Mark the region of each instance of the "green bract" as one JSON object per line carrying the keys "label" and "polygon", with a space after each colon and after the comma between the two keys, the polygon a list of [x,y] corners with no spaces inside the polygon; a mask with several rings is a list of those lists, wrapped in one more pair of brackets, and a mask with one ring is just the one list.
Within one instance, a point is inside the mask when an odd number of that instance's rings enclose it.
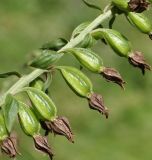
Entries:
{"label": "green bract", "polygon": [[5,104],[3,108],[3,113],[5,121],[6,127],[9,133],[11,132],[13,126],[17,116],[18,110],[18,101],[10,94],[8,94],[5,100]]}
{"label": "green bract", "polygon": [[128,0],[112,0],[112,4],[117,7],[121,10],[126,11],[128,10]]}
{"label": "green bract", "polygon": [[8,137],[7,129],[6,128],[4,118],[2,114],[0,112],[0,141],[4,140],[7,136]]}
{"label": "green bract", "polygon": [[128,12],[127,16],[129,20],[131,23],[132,24],[137,27],[140,31],[146,34],[150,34],[151,31],[152,33],[152,24],[150,20],[142,13]]}
{"label": "green bract", "polygon": [[27,92],[27,93],[30,98],[31,102],[32,101],[34,109],[35,110],[37,114],[39,119],[44,120],[52,120],[57,117],[56,116],[57,110],[55,105],[48,95],[46,94],[42,91],[35,88],[29,87],[23,89]]}
{"label": "green bract", "polygon": [[92,36],[94,36],[98,38],[104,38],[105,40],[118,55],[123,57],[127,57],[128,55],[131,51],[131,45],[129,41],[121,34],[117,31],[112,29],[96,29],[98,30],[94,30],[92,33]]}
{"label": "green bract", "polygon": [[40,54],[40,55],[31,62],[30,61],[29,65],[36,68],[46,69],[59,60],[63,55],[62,53],[57,53],[56,51],[46,50],[39,50]]}
{"label": "green bract", "polygon": [[63,66],[59,66],[61,67],[57,67],[61,72],[64,78],[70,87],[78,94],[83,97],[88,97],[88,96],[92,91],[92,84],[91,82],[86,75],[85,75],[79,70],[73,67]]}
{"label": "green bract", "polygon": [[18,112],[20,124],[22,128],[26,135],[27,134],[28,136],[32,136],[38,134],[40,129],[40,125],[36,117],[30,108],[25,104],[21,102],[19,102],[19,114]]}
{"label": "green bract", "polygon": [[90,49],[78,48],[70,48],[72,49],[67,49],[67,51],[73,54],[78,60],[81,64],[93,72],[100,72],[100,70],[103,65],[102,59],[96,54],[91,50]]}

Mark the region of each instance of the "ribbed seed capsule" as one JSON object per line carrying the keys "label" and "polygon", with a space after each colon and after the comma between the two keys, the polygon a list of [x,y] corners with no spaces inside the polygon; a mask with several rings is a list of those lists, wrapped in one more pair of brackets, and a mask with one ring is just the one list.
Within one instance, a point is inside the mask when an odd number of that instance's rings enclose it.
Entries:
{"label": "ribbed seed capsule", "polygon": [[150,3],[145,0],[112,0],[112,4],[121,10],[125,12],[129,12],[130,11],[140,13],[144,11],[148,8],[149,4]]}
{"label": "ribbed seed capsule", "polygon": [[92,84],[88,77],[85,75],[79,70],[73,67],[63,66],[59,66],[61,67],[57,67],[61,72],[68,85],[79,95],[83,97],[88,97],[88,96],[92,91]]}
{"label": "ribbed seed capsule", "polygon": [[4,140],[7,136],[8,138],[7,128],[6,130],[4,118],[2,114],[0,114],[0,141]]}
{"label": "ribbed seed capsule", "polygon": [[91,50],[90,49],[78,48],[70,48],[72,49],[67,49],[67,51],[73,54],[83,66],[90,70],[90,71],[101,74],[107,81],[110,81],[116,83],[122,87],[123,89],[123,84],[125,83],[122,78],[120,74],[115,69],[107,67],[104,67],[103,64],[102,59],[96,54]]}
{"label": "ribbed seed capsule", "polygon": [[38,53],[39,56],[29,63],[29,65],[33,67],[42,69],[46,69],[52,65],[53,64],[57,62],[63,55],[62,53],[57,53],[56,51],[48,50],[39,50]]}
{"label": "ribbed seed capsule", "polygon": [[125,11],[129,11],[128,6],[128,1],[126,0],[112,0],[112,4],[117,7],[121,10]]}
{"label": "ribbed seed capsule", "polygon": [[18,112],[20,124],[22,128],[26,135],[27,134],[28,136],[32,136],[38,134],[40,129],[40,125],[36,117],[30,108],[25,104],[21,102],[19,102],[19,114]]}
{"label": "ribbed seed capsule", "polygon": [[131,23],[132,24],[137,27],[140,31],[146,34],[151,35],[152,33],[152,24],[148,18],[143,14],[141,13],[129,12],[127,15],[128,18]]}
{"label": "ribbed seed capsule", "polygon": [[37,78],[37,79],[33,81],[30,83],[30,87],[36,88],[37,89],[42,90],[44,86],[44,82],[41,78]]}
{"label": "ribbed seed capsule", "polygon": [[118,55],[123,57],[127,57],[128,55],[131,51],[131,45],[129,41],[128,41],[126,37],[125,37],[117,31],[112,29],[107,29],[103,28],[105,29],[97,29],[92,32],[92,37],[93,35],[96,39],[97,36],[98,40],[100,38],[104,38],[105,40]]}
{"label": "ribbed seed capsule", "polygon": [[67,51],[71,53],[77,58],[80,63],[91,71],[93,72],[100,73],[100,70],[103,65],[103,62],[101,58],[91,50],[90,49],[78,48],[70,48],[72,49],[67,49]]}
{"label": "ribbed seed capsule", "polygon": [[26,91],[29,97],[33,104],[34,109],[36,112],[38,116],[41,120],[52,120],[57,117],[56,116],[57,110],[55,105],[48,95],[47,95],[42,91],[35,88],[30,87],[26,87],[25,89],[24,87],[24,91]]}

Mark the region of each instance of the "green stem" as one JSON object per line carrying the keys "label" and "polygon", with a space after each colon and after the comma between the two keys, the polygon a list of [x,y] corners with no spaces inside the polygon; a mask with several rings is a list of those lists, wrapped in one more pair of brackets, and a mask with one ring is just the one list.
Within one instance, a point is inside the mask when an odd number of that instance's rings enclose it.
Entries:
{"label": "green stem", "polygon": [[[72,48],[78,45],[85,37],[85,36],[98,26],[104,21],[109,18],[112,14],[111,10],[108,10],[108,11],[98,16],[95,20],[90,23],[90,25],[83,30],[76,38],[72,39],[71,40],[70,42],[57,52],[61,52],[68,48]],[[1,97],[0,102],[0,106],[2,106],[4,102],[7,95],[7,94],[11,93],[9,94],[15,94],[21,89],[27,85],[32,81],[38,77],[45,72],[47,71],[45,70],[35,69],[34,71],[29,74],[25,76],[24,76],[17,81],[9,90],[5,92],[3,96]]]}

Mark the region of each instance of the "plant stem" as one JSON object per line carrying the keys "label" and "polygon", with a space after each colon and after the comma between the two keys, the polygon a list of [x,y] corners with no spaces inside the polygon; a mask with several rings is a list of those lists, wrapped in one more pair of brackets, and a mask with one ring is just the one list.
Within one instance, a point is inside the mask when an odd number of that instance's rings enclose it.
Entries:
{"label": "plant stem", "polygon": [[[72,39],[71,40],[70,42],[58,51],[58,52],[62,52],[64,50],[68,48],[72,48],[78,45],[85,37],[85,36],[98,26],[104,21],[109,18],[112,14],[111,10],[106,11],[108,12],[103,13],[97,17],[94,21],[91,22],[89,26],[84,29],[76,38]],[[34,71],[29,74],[22,77],[7,91],[4,94],[1,98],[0,101],[0,106],[2,106],[4,102],[7,95],[10,94],[15,94],[21,89],[27,85],[35,79],[45,72],[46,72],[46,70],[36,69]]]}

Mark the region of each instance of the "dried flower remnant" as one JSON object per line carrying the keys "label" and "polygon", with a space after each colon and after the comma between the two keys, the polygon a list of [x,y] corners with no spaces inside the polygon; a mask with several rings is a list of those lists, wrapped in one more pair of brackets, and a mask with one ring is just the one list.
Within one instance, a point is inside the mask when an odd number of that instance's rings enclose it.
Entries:
{"label": "dried flower remnant", "polygon": [[148,9],[148,7],[150,3],[145,0],[130,0],[128,3],[128,4],[130,11],[140,13]]}
{"label": "dried flower remnant", "polygon": [[2,141],[1,148],[2,153],[4,153],[10,157],[11,158],[17,157],[15,156],[20,153],[17,151],[17,147],[16,146],[17,142],[16,137],[8,137]]}
{"label": "dried flower remnant", "polygon": [[104,68],[101,73],[102,77],[103,76],[109,83],[110,81],[115,83],[122,87],[124,90],[124,86],[125,82],[122,78],[118,71],[113,68],[105,67]]}
{"label": "dried flower remnant", "polygon": [[140,68],[143,74],[145,74],[145,70],[148,69],[146,70],[151,70],[151,66],[150,65],[146,63],[145,59],[142,53],[138,51],[135,52],[129,55],[129,63],[133,65],[135,67],[136,67]]}
{"label": "dried flower remnant", "polygon": [[50,159],[52,160],[54,155],[51,148],[48,144],[47,138],[40,135],[36,135],[34,136],[33,136],[35,147],[36,149],[45,153],[49,155]]}
{"label": "dried flower remnant", "polygon": [[70,124],[67,118],[65,117],[58,117],[52,121],[45,121],[41,123],[42,127],[46,130],[47,133],[50,132],[54,133],[56,135],[62,135],[66,137],[70,142],[74,143],[73,136],[73,134],[71,130]]}
{"label": "dried flower remnant", "polygon": [[103,97],[101,95],[94,93],[92,93],[90,97],[88,99],[89,105],[91,109],[99,111],[101,113],[106,116],[107,119],[109,115],[108,110],[104,105]]}

